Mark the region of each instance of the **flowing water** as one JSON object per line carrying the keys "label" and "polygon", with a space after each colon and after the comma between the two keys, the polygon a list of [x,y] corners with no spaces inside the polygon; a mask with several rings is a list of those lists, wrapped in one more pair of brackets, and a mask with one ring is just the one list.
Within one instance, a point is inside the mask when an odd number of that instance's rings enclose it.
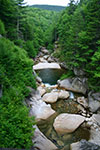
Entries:
{"label": "flowing water", "polygon": [[[57,112],[47,120],[45,121],[41,121],[38,125],[39,128],[44,134],[49,139],[57,146],[59,150],[70,150],[70,144],[76,142],[81,141],[79,140],[84,139],[89,140],[90,135],[89,130],[84,128],[80,127],[74,132],[70,134],[63,134],[61,135],[57,134],[53,127],[54,120],[59,114],[64,113],[78,114],[78,110],[77,105],[78,105],[77,103],[73,101],[74,95],[71,91],[70,94],[70,98],[66,100],[60,100],[53,104],[51,104],[51,107]],[[42,78],[43,82],[49,84],[56,84],[57,81],[64,72],[65,74],[65,70],[61,70],[47,69],[43,69],[45,70],[41,70],[38,72],[40,77]]]}

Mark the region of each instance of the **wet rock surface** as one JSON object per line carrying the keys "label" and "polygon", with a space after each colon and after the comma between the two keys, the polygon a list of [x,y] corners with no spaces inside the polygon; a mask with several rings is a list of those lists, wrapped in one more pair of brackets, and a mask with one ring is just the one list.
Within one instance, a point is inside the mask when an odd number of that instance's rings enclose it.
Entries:
{"label": "wet rock surface", "polygon": [[32,141],[34,144],[34,149],[37,150],[57,150],[58,148],[48,139],[46,137],[38,128],[37,126],[34,126],[35,130],[34,135],[34,139],[33,137]]}

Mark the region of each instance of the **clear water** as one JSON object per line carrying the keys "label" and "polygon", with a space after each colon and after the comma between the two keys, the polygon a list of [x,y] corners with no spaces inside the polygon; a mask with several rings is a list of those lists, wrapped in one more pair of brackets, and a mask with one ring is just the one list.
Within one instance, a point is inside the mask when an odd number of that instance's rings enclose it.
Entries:
{"label": "clear water", "polygon": [[90,135],[89,130],[81,127],[79,128],[74,132],[70,134],[66,134],[58,135],[54,129],[53,126],[54,120],[56,117],[57,116],[62,113],[67,113],[76,114],[78,113],[77,104],[77,103],[70,99],[66,100],[60,100],[53,104],[52,103],[52,107],[55,111],[56,109],[56,114],[55,114],[47,120],[45,121],[41,121],[38,125],[38,126],[42,132],[46,135],[46,137],[52,141],[58,148],[59,150],[63,149],[61,150],[70,150],[70,144],[72,144],[72,143],[80,141],[82,139],[90,140],[89,139]]}
{"label": "clear water", "polygon": [[38,73],[38,74],[41,79],[42,79],[43,83],[50,83],[48,84],[53,85],[57,83],[57,80],[59,80],[63,73],[64,74],[68,72],[64,69],[42,69],[36,72]]}
{"label": "clear water", "polygon": [[[89,130],[81,127],[79,128],[74,132],[70,134],[66,134],[60,135],[57,134],[53,127],[54,120],[59,114],[64,113],[78,114],[77,103],[73,101],[74,96],[76,97],[77,95],[70,92],[70,98],[67,100],[60,100],[50,106],[57,112],[47,120],[46,121],[42,121],[39,123],[38,124],[39,129],[43,132],[45,136],[49,139],[57,146],[59,150],[70,150],[70,144],[80,141],[82,139],[84,139],[89,140],[90,134]],[[48,88],[49,85],[53,85],[57,83],[57,80],[59,80],[62,74],[68,73],[65,71],[67,70],[59,69],[45,69],[38,71],[38,75],[42,78],[43,83],[46,83]]]}

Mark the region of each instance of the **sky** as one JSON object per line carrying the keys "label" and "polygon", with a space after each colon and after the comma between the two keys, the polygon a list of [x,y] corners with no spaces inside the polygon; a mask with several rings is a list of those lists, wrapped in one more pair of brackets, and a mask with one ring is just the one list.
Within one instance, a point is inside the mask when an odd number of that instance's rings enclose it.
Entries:
{"label": "sky", "polygon": [[69,0],[24,0],[25,3],[26,1],[28,5],[41,4],[55,5],[62,6],[67,6],[67,5],[69,2]]}

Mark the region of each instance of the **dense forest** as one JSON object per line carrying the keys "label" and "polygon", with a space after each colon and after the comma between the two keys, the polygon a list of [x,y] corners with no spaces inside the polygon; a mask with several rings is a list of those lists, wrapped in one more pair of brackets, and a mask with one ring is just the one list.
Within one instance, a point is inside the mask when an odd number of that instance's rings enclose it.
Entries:
{"label": "dense forest", "polygon": [[63,61],[67,63],[66,64],[70,71],[69,70],[69,75],[73,76],[73,72],[74,68],[80,69],[84,70],[88,79],[88,83],[91,90],[98,91],[100,91],[100,29],[99,31],[100,25],[100,1],[98,0],[80,0],[80,3],[76,3],[76,5],[74,0],[70,0],[69,6],[67,7],[65,11],[62,12],[56,27],[57,33],[58,38],[59,36],[59,48],[55,55]]}
{"label": "dense forest", "polygon": [[54,11],[61,11],[65,9],[67,7],[62,6],[58,6],[48,5],[34,5],[30,6],[33,7],[43,9]]}
{"label": "dense forest", "polygon": [[33,75],[32,69],[33,63],[33,59],[37,54],[40,47],[45,45],[49,48],[52,48],[52,43],[54,40],[53,35],[53,31],[55,24],[55,19],[57,19],[58,13],[54,11],[49,11],[31,7],[23,6],[23,0],[11,0],[3,1],[5,0],[0,0],[0,98],[0,147],[5,148],[24,148],[29,149],[32,145],[32,141],[31,139],[33,135],[34,130],[32,127],[35,122],[33,117],[29,117],[29,112],[28,108],[24,105],[24,101],[29,95],[30,91],[28,87],[36,88],[36,83],[35,78]]}
{"label": "dense forest", "polygon": [[52,53],[54,46],[54,42],[56,41],[58,46],[56,51],[54,51],[54,56],[65,62],[69,70],[69,76],[73,76],[73,69],[75,68],[84,70],[88,79],[89,89],[100,92],[100,0],[81,0],[76,4],[74,0],[70,0],[70,2],[66,9],[60,12],[58,11],[41,9],[27,6],[23,5],[23,0],[0,0],[0,147],[5,148],[24,148],[29,149],[32,145],[32,138],[34,131],[32,127],[35,123],[34,117],[29,117],[29,109],[25,106],[24,101],[29,95],[30,92],[29,87],[36,89],[36,83],[35,78],[32,71],[32,67],[34,62],[33,60],[38,53],[41,46],[46,46]]}

